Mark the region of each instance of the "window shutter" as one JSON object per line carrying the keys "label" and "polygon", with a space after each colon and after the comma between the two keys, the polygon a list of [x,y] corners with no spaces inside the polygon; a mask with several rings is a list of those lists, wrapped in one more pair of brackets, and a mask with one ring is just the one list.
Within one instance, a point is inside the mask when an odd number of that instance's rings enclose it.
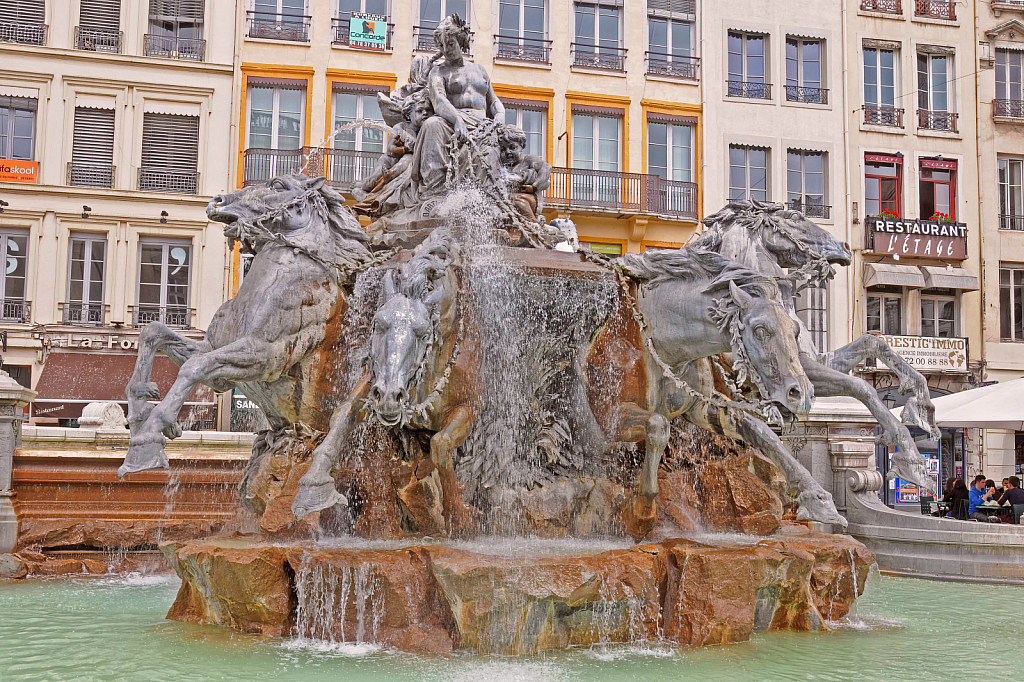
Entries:
{"label": "window shutter", "polygon": [[205,0],[150,0],[149,16],[156,18],[171,18],[193,22],[203,22],[205,10]]}
{"label": "window shutter", "polygon": [[74,132],[72,155],[72,162],[76,165],[80,164],[109,168],[113,163],[113,154],[115,111],[110,109],[98,109],[78,107],[75,111]]}
{"label": "window shutter", "polygon": [[121,0],[81,0],[80,13],[80,28],[98,31],[118,31],[120,26],[120,8]]}
{"label": "window shutter", "polygon": [[144,113],[142,155],[141,165],[145,170],[165,170],[181,173],[197,173],[198,152],[199,118],[195,116],[153,113]]}
{"label": "window shutter", "polygon": [[6,0],[0,9],[0,14],[4,20],[19,23],[36,23],[41,24],[45,22],[45,0]]}
{"label": "window shutter", "polygon": [[695,13],[695,0],[648,0],[647,4],[648,10],[648,14],[652,16],[668,17],[677,16],[693,16]]}

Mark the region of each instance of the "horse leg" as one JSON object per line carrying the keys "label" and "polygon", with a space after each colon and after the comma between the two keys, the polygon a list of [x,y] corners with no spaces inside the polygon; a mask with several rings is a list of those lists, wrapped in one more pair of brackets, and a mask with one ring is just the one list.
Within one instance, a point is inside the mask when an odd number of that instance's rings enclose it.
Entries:
{"label": "horse leg", "polygon": [[208,352],[211,348],[207,341],[195,341],[173,331],[162,323],[155,322],[146,326],[140,334],[137,359],[133,373],[126,388],[126,395],[128,403],[128,419],[130,430],[134,434],[148,417],[152,409],[148,400],[160,400],[159,389],[150,379],[157,352],[162,351],[172,359],[179,367],[189,358],[198,353]]}
{"label": "horse leg", "polygon": [[662,456],[668,443],[670,431],[668,419],[662,415],[644,409],[633,403],[622,403],[619,408],[619,432],[616,440],[620,442],[645,442],[645,456],[638,487],[640,494],[649,500],[653,500],[658,494],[658,471]]}
{"label": "horse leg", "polygon": [[329,508],[337,504],[347,505],[347,499],[336,490],[334,478],[330,473],[338,461],[341,450],[358,418],[360,410],[369,392],[371,381],[369,374],[365,374],[348,399],[333,412],[329,422],[329,428],[325,437],[312,453],[310,467],[300,480],[298,489],[291,506],[293,514],[299,521],[307,514]]}
{"label": "horse leg", "polygon": [[876,359],[882,362],[897,375],[900,381],[900,394],[911,394],[901,416],[903,423],[917,426],[937,439],[941,435],[935,423],[935,409],[931,400],[926,378],[890,348],[883,338],[870,334],[866,334],[853,342],[826,355],[828,366],[844,374],[848,373],[856,366],[867,359]]}
{"label": "horse leg", "polygon": [[453,467],[452,457],[453,451],[464,443],[470,432],[474,418],[474,412],[469,405],[463,404],[454,409],[443,428],[432,436],[430,442],[431,458],[438,471],[441,483],[443,510],[448,533],[452,535],[462,530],[468,522],[460,512],[462,504],[461,496]]}

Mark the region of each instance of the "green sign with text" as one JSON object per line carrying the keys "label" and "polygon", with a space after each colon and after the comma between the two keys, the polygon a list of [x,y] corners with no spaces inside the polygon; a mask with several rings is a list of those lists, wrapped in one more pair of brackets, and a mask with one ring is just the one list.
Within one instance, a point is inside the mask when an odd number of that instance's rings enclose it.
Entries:
{"label": "green sign with text", "polygon": [[350,17],[349,32],[349,46],[354,47],[384,51],[387,46],[387,20],[386,16],[359,13],[355,13]]}

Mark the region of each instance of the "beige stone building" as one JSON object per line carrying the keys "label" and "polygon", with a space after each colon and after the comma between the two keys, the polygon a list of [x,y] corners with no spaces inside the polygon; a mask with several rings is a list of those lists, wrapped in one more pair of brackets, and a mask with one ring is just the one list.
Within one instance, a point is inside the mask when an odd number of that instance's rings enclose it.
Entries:
{"label": "beige stone building", "polygon": [[[4,366],[17,380],[40,391],[33,415],[40,422],[75,419],[89,399],[123,398],[123,387],[133,365],[140,326],[157,319],[190,335],[200,335],[229,290],[229,256],[221,227],[206,220],[205,208],[210,196],[229,187],[231,152],[234,2],[191,0],[20,0],[0,3],[0,193],[0,243],[7,263],[0,284],[0,329],[8,335]],[[191,415],[200,425],[212,426],[211,394],[193,396]],[[175,369],[165,357],[154,374],[165,391]],[[208,39],[215,25],[217,40]]]}

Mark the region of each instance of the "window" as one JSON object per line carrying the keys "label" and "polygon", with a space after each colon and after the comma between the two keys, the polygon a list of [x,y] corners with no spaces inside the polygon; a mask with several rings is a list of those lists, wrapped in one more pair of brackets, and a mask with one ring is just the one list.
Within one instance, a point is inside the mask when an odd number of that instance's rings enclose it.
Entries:
{"label": "window", "polygon": [[141,165],[139,171],[139,189],[145,191],[175,192],[193,194],[197,193],[198,171],[199,117],[148,112],[144,114]]}
{"label": "window", "polygon": [[[572,168],[576,169],[617,172],[621,170],[621,117],[615,117],[574,113],[572,117]],[[573,196],[577,198],[588,198],[594,201],[618,204],[621,200],[621,178],[615,173],[608,174],[594,173],[573,173]]]}
{"label": "window", "polygon": [[695,187],[689,184],[692,180],[693,151],[693,129],[691,125],[666,121],[648,120],[648,135],[647,172],[657,176],[664,182],[658,183],[657,212],[689,215],[696,216],[696,198]]}
{"label": "window", "polygon": [[250,85],[247,95],[249,111],[248,126],[248,146],[245,155],[245,182],[264,181],[276,175],[292,172],[299,169],[302,164],[301,148],[304,140],[304,106],[305,90],[297,87],[276,87],[265,85]]}
{"label": "window", "polygon": [[546,158],[546,131],[547,115],[546,104],[543,108],[515,103],[505,106],[506,118],[506,124],[519,126],[527,136],[526,153]]}
{"label": "window", "polygon": [[546,0],[499,0],[499,28],[496,49],[496,58],[518,59],[548,63],[549,59],[550,41],[546,40]]}
{"label": "window", "polygon": [[625,52],[621,45],[621,36],[622,8],[613,2],[605,3],[593,3],[575,2],[575,41],[573,45],[574,65],[622,71],[624,67]]}
{"label": "window", "polygon": [[828,288],[823,282],[821,285],[810,284],[798,292],[795,301],[797,315],[803,323],[809,333],[815,349],[820,353],[828,352],[827,328]]}
{"label": "window", "polygon": [[105,109],[76,107],[75,112],[72,152],[72,158],[69,166],[68,181],[70,185],[112,188],[115,172],[113,158],[115,113],[113,109]]}
{"label": "window", "polygon": [[863,47],[864,73],[864,122],[869,124],[902,127],[902,109],[896,109],[896,92],[897,54],[895,50],[869,47]]}
{"label": "window", "polygon": [[[675,76],[692,79],[697,78],[697,60],[693,57],[694,25],[692,21],[680,18],[651,15],[648,19],[649,36],[648,73]],[[654,9],[653,3],[648,3],[649,11]]]}
{"label": "window", "polygon": [[46,39],[45,8],[45,0],[7,0],[0,5],[0,42],[10,42],[26,44],[43,45]]}
{"label": "window", "polygon": [[921,159],[919,192],[920,202],[920,210],[919,217],[923,219],[927,218],[955,220],[956,212],[956,162],[943,160]]}
{"label": "window", "polygon": [[0,96],[0,158],[5,159],[34,160],[34,144],[37,100],[28,98]]}
{"label": "window", "polygon": [[921,291],[921,336],[928,337],[951,338],[957,336],[957,308],[955,291],[939,289],[926,289]]}
{"label": "window", "polygon": [[[338,13],[339,17],[347,18],[356,13],[361,13],[372,14],[380,16],[389,16],[388,0],[338,0]],[[348,27],[346,22],[346,31]]]}
{"label": "window", "polygon": [[997,48],[995,52],[996,58],[996,93],[994,103],[994,115],[998,116],[1024,118],[1024,92],[1022,92],[1022,58],[1024,51],[1003,49]]}
{"label": "window", "polygon": [[249,13],[250,26],[248,37],[304,42],[308,42],[309,18],[306,14],[305,0],[254,0],[254,11]]}
{"label": "window", "polygon": [[771,99],[770,86],[767,82],[766,61],[766,36],[735,32],[728,32],[728,74],[727,95],[731,96],[764,99]]}
{"label": "window", "polygon": [[868,288],[867,305],[867,331],[879,332],[888,335],[899,335],[903,333],[902,312],[902,290],[898,287],[885,286]]}
{"label": "window", "polygon": [[145,238],[140,241],[140,249],[138,297],[133,321],[136,327],[157,321],[173,327],[188,328],[191,322],[189,304],[191,242],[182,240],[162,240]]}
{"label": "window", "polygon": [[943,54],[918,54],[918,127],[923,129],[942,130],[956,132],[958,114],[949,112],[952,106],[950,87],[952,82],[950,56]]}
{"label": "window", "polygon": [[884,212],[896,217],[901,216],[902,174],[902,157],[893,157],[881,155],[870,154],[865,156],[865,215],[870,216],[882,215]]}
{"label": "window", "polygon": [[791,101],[820,104],[827,104],[827,90],[823,86],[823,59],[822,40],[788,37],[786,43],[786,100]]}
{"label": "window", "polygon": [[754,199],[760,201],[768,201],[768,176],[767,171],[768,149],[764,148],[735,145],[729,145],[729,200]]}
{"label": "window", "polygon": [[67,303],[64,308],[64,323],[69,324],[89,324],[102,325],[104,321],[104,290],[106,243],[106,236],[81,233],[72,233],[70,241],[68,289]]}
{"label": "window", "polygon": [[1024,341],[1024,264],[1010,264],[1002,263],[1000,267],[1000,334],[1001,340]]}
{"label": "window", "polygon": [[787,156],[787,198],[790,208],[803,212],[810,217],[829,218],[829,211],[825,199],[825,154],[820,152],[789,149]]}
{"label": "window", "polygon": [[335,43],[355,47],[382,50],[392,50],[392,41],[393,25],[388,21],[385,34],[385,42],[383,46],[375,45],[358,41],[354,44],[350,42],[350,25],[353,15],[361,13],[389,18],[389,0],[338,0],[338,16],[333,21],[333,39]]}
{"label": "window", "polygon": [[4,255],[4,272],[0,280],[0,320],[27,322],[29,317],[29,305],[26,300],[28,231],[20,230],[0,230],[0,250]]}
{"label": "window", "polygon": [[414,30],[415,49],[422,51],[434,52],[436,48],[433,32],[443,18],[456,13],[468,23],[470,19],[466,0],[419,0],[419,24]]}
{"label": "window", "polygon": [[335,90],[333,94],[334,126],[335,131],[334,146],[329,167],[331,181],[349,185],[358,184],[371,174],[380,157],[384,153],[385,143],[384,132],[379,129],[363,126],[338,130],[338,128],[359,120],[371,120],[382,121],[382,116],[375,92],[356,92]]}
{"label": "window", "polygon": [[205,0],[150,0],[148,33],[144,37],[145,55],[152,56],[203,61],[205,56],[205,42],[202,38],[205,12]]}
{"label": "window", "polygon": [[1024,230],[1024,201],[1022,201],[1022,159],[1000,158],[998,162],[999,187],[1000,195],[1000,229]]}
{"label": "window", "polygon": [[80,12],[79,25],[76,30],[75,42],[78,49],[85,50],[110,52],[117,53],[121,51],[120,15],[121,9],[121,0],[80,0]]}

